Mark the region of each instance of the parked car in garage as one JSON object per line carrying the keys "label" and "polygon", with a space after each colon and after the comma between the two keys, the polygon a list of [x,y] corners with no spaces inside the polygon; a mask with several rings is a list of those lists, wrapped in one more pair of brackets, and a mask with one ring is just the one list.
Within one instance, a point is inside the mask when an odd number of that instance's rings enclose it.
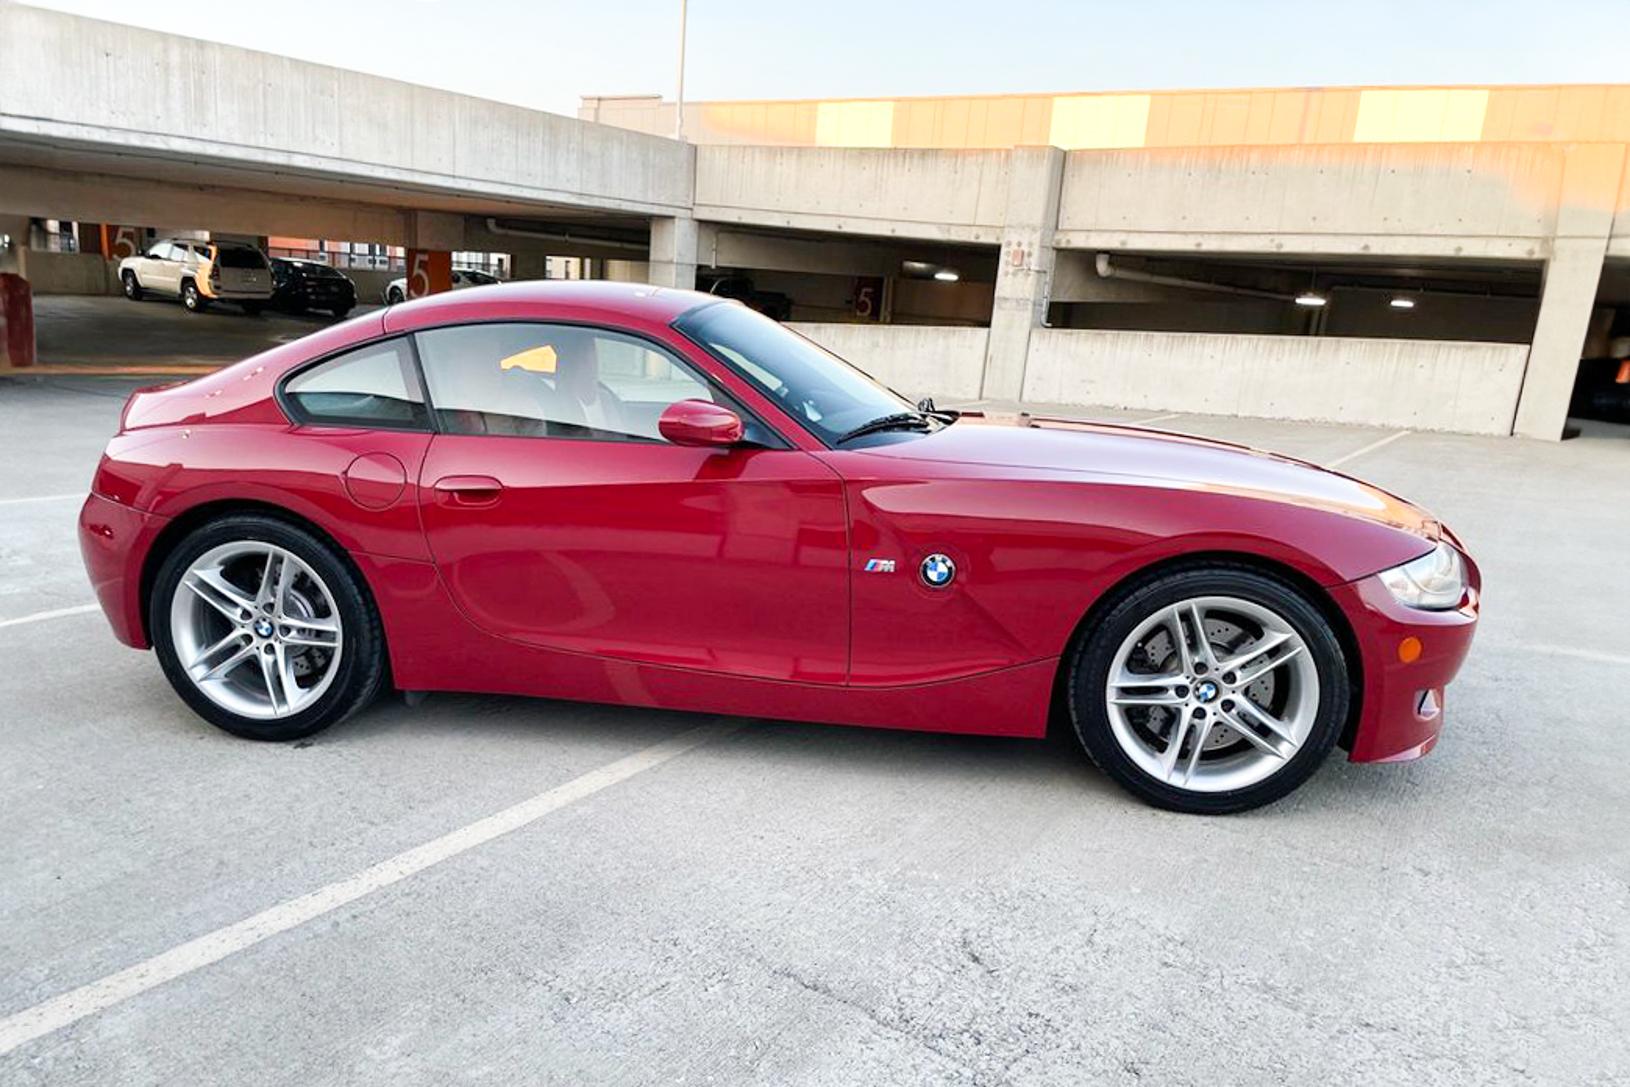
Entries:
{"label": "parked car in garage", "polygon": [[273,257],[270,261],[274,290],[272,301],[273,307],[285,312],[302,313],[313,309],[327,311],[337,318],[345,318],[357,302],[356,286],[349,277],[326,263],[309,259]]}
{"label": "parked car in garage", "polygon": [[[470,269],[453,269],[451,276],[451,289],[456,290],[471,287],[496,284],[502,282],[498,277],[486,272]],[[408,298],[406,277],[400,277],[388,283],[383,300],[389,305],[399,304]]]}
{"label": "parked car in garage", "polygon": [[1572,417],[1597,419],[1611,422],[1630,423],[1630,356],[1622,355],[1615,357],[1587,359],[1581,360],[1568,414]]}
{"label": "parked car in garage", "polygon": [[350,716],[390,685],[406,691],[486,691],[761,717],[1042,738],[1052,723],[1074,731],[1096,764],[1134,794],[1163,807],[1206,814],[1246,810],[1291,793],[1340,744],[1359,762],[1405,762],[1432,751],[1443,723],[1445,690],[1470,648],[1480,606],[1480,572],[1457,537],[1429,512],[1351,477],[1245,447],[1126,426],[916,407],[812,342],[732,299],[631,284],[541,281],[418,300],[323,330],[190,383],[138,390],[124,409],[80,515],[80,542],[93,584],[120,642],[153,649],[178,695],[207,721],[250,739],[298,740]]}
{"label": "parked car in garage", "polygon": [[725,273],[721,274],[698,272],[697,289],[716,296],[740,301],[752,309],[778,321],[789,321],[792,317],[792,300],[786,293],[758,289],[751,277],[737,273]]}
{"label": "parked car in garage", "polygon": [[249,244],[171,238],[157,241],[142,254],[126,258],[119,264],[119,276],[125,297],[137,301],[149,294],[178,298],[190,312],[200,312],[216,301],[236,302],[247,314],[256,315],[273,297],[273,276],[266,256]]}

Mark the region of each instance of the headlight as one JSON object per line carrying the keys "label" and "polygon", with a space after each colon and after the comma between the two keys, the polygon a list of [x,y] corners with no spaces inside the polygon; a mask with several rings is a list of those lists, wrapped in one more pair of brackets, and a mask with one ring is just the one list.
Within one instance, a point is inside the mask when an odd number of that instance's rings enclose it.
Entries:
{"label": "headlight", "polygon": [[1428,610],[1450,610],[1459,605],[1465,594],[1465,576],[1464,563],[1458,550],[1446,541],[1440,541],[1431,552],[1407,563],[1381,572],[1379,578],[1400,602],[1411,607]]}

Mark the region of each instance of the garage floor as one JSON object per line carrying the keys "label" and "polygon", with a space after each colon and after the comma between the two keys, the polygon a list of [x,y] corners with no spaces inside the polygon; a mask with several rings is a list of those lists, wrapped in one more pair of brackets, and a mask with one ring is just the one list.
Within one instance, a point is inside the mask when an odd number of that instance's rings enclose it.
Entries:
{"label": "garage floor", "polygon": [[[72,529],[80,497],[131,380],[49,377],[0,384],[0,819],[0,1050],[28,1024],[67,1024],[0,1053],[0,1083],[16,1084],[473,1082],[851,1084],[1623,1082],[1630,1076],[1630,716],[1630,579],[1630,435],[1600,427],[1561,445],[1185,416],[1152,425],[1265,445],[1355,472],[1433,507],[1468,541],[1486,570],[1485,621],[1471,659],[1448,699],[1447,737],[1429,759],[1395,767],[1331,762],[1288,802],[1247,816],[1203,820],[1150,811],[1114,789],[1069,744],[944,737],[486,697],[435,696],[414,710],[390,700],[312,741],[278,747],[238,741],[192,717],[168,688],[151,656],[117,646],[91,602]],[[258,912],[358,883],[366,893],[215,960],[206,941]],[[395,883],[366,876],[378,862],[458,831],[466,847]],[[567,784],[520,830],[471,846],[472,823]],[[112,977],[85,1018],[53,997]],[[588,789],[581,776],[634,754],[613,784]],[[652,746],[718,723],[681,754]],[[172,970],[156,987],[127,968]]]}
{"label": "garage floor", "polygon": [[[211,367],[229,363],[298,338],[335,321],[329,314],[291,315],[268,311],[252,318],[230,303],[215,303],[201,313],[189,313],[178,302],[150,296],[137,303],[118,297],[42,296],[34,299],[37,361],[43,366],[82,369],[125,368],[153,372],[154,367]],[[360,305],[352,313],[365,312],[378,306]]]}

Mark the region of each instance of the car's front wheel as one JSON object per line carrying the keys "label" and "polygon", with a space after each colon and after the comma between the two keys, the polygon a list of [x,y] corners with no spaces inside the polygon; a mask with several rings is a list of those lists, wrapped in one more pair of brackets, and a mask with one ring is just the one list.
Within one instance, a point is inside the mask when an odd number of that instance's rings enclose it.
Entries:
{"label": "car's front wheel", "polygon": [[402,303],[405,299],[404,291],[394,285],[388,288],[386,295],[386,303],[389,305],[394,305]]}
{"label": "car's front wheel", "polygon": [[227,515],[194,530],[166,557],[156,577],[149,605],[149,622],[155,648],[167,678],[184,701],[205,719],[233,734],[260,740],[291,740],[307,736],[340,721],[368,703],[381,688],[385,667],[383,635],[377,612],[358,575],[331,546],[303,528],[263,514]]}
{"label": "car's front wheel", "polygon": [[1069,681],[1071,717],[1081,742],[1095,762],[1125,789],[1159,807],[1192,813],[1221,814],[1252,809],[1284,797],[1308,778],[1333,748],[1348,714],[1350,679],[1341,643],[1323,613],[1298,587],[1272,574],[1237,566],[1217,565],[1176,570],[1146,580],[1121,595],[1077,648]]}
{"label": "car's front wheel", "polygon": [[122,273],[121,278],[123,292],[126,298],[135,301],[140,301],[143,296],[143,291],[134,272],[127,269]]}

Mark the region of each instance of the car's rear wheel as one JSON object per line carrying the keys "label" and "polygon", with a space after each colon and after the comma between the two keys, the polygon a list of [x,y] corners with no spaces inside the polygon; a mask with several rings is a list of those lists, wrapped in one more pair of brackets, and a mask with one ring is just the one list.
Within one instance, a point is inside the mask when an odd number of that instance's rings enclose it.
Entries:
{"label": "car's rear wheel", "polygon": [[124,295],[129,299],[135,301],[141,300],[143,296],[143,291],[134,272],[127,269],[121,275],[122,286]]}
{"label": "car's rear wheel", "polygon": [[339,722],[371,701],[383,682],[385,663],[383,635],[377,612],[358,575],[331,546],[303,528],[263,515],[241,513],[210,522],[187,536],[162,562],[149,603],[150,628],[163,671],[179,695],[203,718],[234,734],[260,740],[296,740]]}
{"label": "car's rear wheel", "polygon": [[402,290],[394,285],[388,288],[386,295],[386,302],[390,305],[400,304],[405,300],[405,296]]}
{"label": "car's rear wheel", "polygon": [[263,308],[263,303],[258,301],[245,301],[240,303],[241,308],[245,314],[251,317],[261,315]]}
{"label": "car's rear wheel", "polygon": [[183,305],[188,311],[196,313],[201,312],[207,307],[208,302],[201,293],[193,280],[188,280],[183,283],[181,298]]}
{"label": "car's rear wheel", "polygon": [[1081,742],[1096,763],[1125,789],[1159,807],[1205,815],[1238,812],[1273,802],[1293,791],[1317,769],[1337,740],[1348,711],[1350,679],[1341,643],[1322,612],[1294,584],[1270,574],[1237,566],[1219,565],[1178,570],[1146,580],[1122,594],[1076,651],[1069,683],[1071,717]]}

